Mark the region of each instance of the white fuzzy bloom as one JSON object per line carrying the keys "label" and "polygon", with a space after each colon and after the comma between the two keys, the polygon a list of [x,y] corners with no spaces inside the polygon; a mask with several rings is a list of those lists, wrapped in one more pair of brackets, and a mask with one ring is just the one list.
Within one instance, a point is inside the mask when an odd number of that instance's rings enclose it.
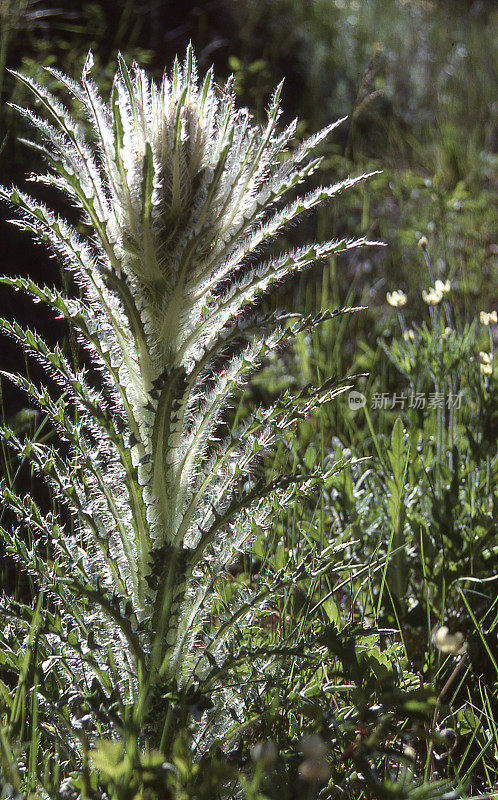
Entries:
{"label": "white fuzzy bloom", "polygon": [[387,293],[386,297],[388,304],[394,307],[401,307],[405,306],[407,301],[407,297],[405,293],[401,290],[395,290],[395,291]]}
{"label": "white fuzzy bloom", "polygon": [[443,297],[443,293],[435,288],[431,287],[428,291],[424,290],[422,292],[422,297],[425,303],[429,305],[438,305],[442,301]]}
{"label": "white fuzzy bloom", "polygon": [[497,311],[495,309],[491,312],[480,311],[480,321],[483,325],[488,326],[492,323],[497,323],[498,319]]}
{"label": "white fuzzy bloom", "polygon": [[437,279],[434,287],[435,291],[444,295],[449,292],[450,292],[451,288],[451,282],[448,280],[444,281]]}
{"label": "white fuzzy bloom", "polygon": [[493,374],[493,357],[492,353],[480,351],[479,355],[480,363],[480,368],[481,374],[489,376]]}

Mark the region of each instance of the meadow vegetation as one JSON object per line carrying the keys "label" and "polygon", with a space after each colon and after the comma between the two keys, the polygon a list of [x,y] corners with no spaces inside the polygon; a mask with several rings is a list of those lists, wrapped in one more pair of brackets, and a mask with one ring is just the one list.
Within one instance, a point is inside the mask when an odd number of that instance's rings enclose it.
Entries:
{"label": "meadow vegetation", "polygon": [[[149,101],[146,79],[134,78],[125,65],[134,58],[160,78],[158,55],[141,35],[146,19],[124,2],[114,45],[124,53],[109,115],[96,98],[92,77],[107,101],[118,56],[99,40],[100,9],[83,3],[80,18],[58,12],[37,19],[35,5],[4,4],[0,67],[4,96],[27,108],[32,78],[69,105],[68,117],[49,99],[74,148],[82,144],[70,115],[88,138],[90,110],[108,166],[97,163],[87,177],[113,170],[110,187],[89,201],[67,168],[68,142],[52,138],[52,165],[86,212],[85,222],[45,186],[24,185],[11,166],[22,150],[14,135],[4,140],[0,164],[8,199],[23,211],[24,225],[57,245],[60,262],[42,262],[43,278],[18,260],[19,235],[8,244],[5,282],[47,302],[67,321],[54,324],[26,303],[15,306],[20,327],[4,312],[3,330],[47,362],[65,390],[40,389],[40,369],[31,362],[18,382],[30,403],[3,380],[0,719],[1,797],[207,800],[211,798],[361,800],[494,797],[498,792],[498,459],[496,217],[496,8],[486,3],[325,0],[241,0],[229,6],[231,38],[217,51],[213,19],[199,6],[175,46],[183,66],[178,73],[167,169],[183,146],[179,108],[219,102],[216,146],[211,149],[212,184],[203,174],[186,195],[161,199],[176,226],[171,234],[137,235],[159,204],[158,156],[131,129]],[[238,128],[230,110],[230,90],[237,108],[247,106],[271,143],[287,129],[266,165],[264,149],[244,152],[263,159],[247,200],[224,180]],[[141,274],[156,241],[162,258],[201,266],[184,308],[169,304],[162,274]],[[61,92],[61,74],[38,70],[37,60],[79,78],[90,43],[96,54],[72,100]],[[309,167],[299,143],[343,115],[348,119],[317,144],[320,158]],[[276,171],[266,187],[267,167],[286,144],[301,186]],[[185,54],[190,37],[200,58],[200,82],[192,100]],[[278,203],[280,189],[288,191],[291,213],[258,216],[267,201]],[[185,219],[179,208],[203,209],[191,199],[202,185],[206,219]],[[205,253],[218,246],[233,260],[215,274]],[[189,475],[168,488],[163,506],[156,503],[178,464],[187,463]],[[233,89],[203,82],[213,53],[219,85],[233,72]],[[11,108],[3,107],[1,122],[16,134],[27,134]],[[15,64],[27,81],[5,72],[17,40],[25,53]],[[85,524],[99,549],[101,581],[90,561]],[[239,199],[241,216],[222,223],[228,197]],[[95,353],[103,377],[89,377],[91,362],[78,337]],[[22,155],[22,171],[40,170],[38,152]],[[268,239],[264,269],[244,282],[263,257],[251,250]],[[106,192],[113,193],[115,228],[105,225]],[[294,201],[305,190],[313,214],[301,214]],[[283,77],[280,120],[271,93]],[[7,350],[3,369],[10,373],[20,351]],[[125,154],[125,129],[141,160]],[[152,359],[137,346],[142,325]],[[123,175],[136,196],[127,210]],[[322,251],[305,249],[311,240],[327,244]],[[37,471],[59,486],[48,492]],[[74,258],[86,277],[73,281]],[[161,298],[143,313],[160,283]],[[63,228],[52,206],[76,229]],[[57,31],[56,44],[37,32]],[[120,268],[129,288],[119,293]],[[387,246],[351,247],[366,240]]]}

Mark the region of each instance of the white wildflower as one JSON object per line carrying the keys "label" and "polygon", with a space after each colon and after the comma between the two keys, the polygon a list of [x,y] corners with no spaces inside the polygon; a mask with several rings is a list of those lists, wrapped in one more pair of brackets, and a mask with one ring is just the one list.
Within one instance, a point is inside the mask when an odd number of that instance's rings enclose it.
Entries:
{"label": "white wildflower", "polygon": [[435,282],[435,288],[434,286],[435,291],[443,295],[447,293],[451,290],[451,284],[449,280],[443,281],[438,278]]}
{"label": "white wildflower", "polygon": [[405,293],[401,290],[396,290],[392,292],[388,292],[386,297],[388,304],[394,307],[403,307],[407,301],[407,297]]}
{"label": "white wildflower", "polygon": [[428,291],[422,290],[422,297],[425,303],[429,305],[438,305],[443,298],[443,293],[435,288],[431,287]]}
{"label": "white wildflower", "polygon": [[480,321],[483,325],[488,326],[492,323],[497,323],[498,319],[497,312],[495,309],[491,312],[480,311]]}
{"label": "white wildflower", "polygon": [[480,363],[480,370],[483,375],[492,375],[493,369],[493,356],[491,353],[480,351],[479,355]]}

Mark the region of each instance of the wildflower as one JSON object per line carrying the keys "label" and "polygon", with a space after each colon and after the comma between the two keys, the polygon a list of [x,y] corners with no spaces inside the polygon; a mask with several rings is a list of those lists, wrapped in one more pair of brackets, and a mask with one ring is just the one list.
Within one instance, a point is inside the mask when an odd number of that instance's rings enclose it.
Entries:
{"label": "wildflower", "polygon": [[253,762],[259,764],[264,767],[272,766],[278,757],[278,750],[275,742],[271,740],[256,743],[250,749],[250,755]]}
{"label": "wildflower", "polygon": [[424,235],[419,239],[418,244],[417,246],[422,249],[426,249],[428,245],[428,240],[426,236]]}
{"label": "wildflower", "polygon": [[414,330],[410,328],[410,329],[405,330],[403,334],[403,337],[406,342],[414,341],[415,339],[415,334]]}
{"label": "wildflower", "polygon": [[488,326],[492,323],[497,323],[498,320],[497,311],[495,310],[491,312],[480,311],[480,321],[483,325]]}
{"label": "wildflower", "polygon": [[443,295],[451,290],[451,284],[449,280],[443,281],[438,278],[435,282],[435,291]]}
{"label": "wildflower", "polygon": [[442,626],[437,629],[432,638],[435,646],[443,653],[457,655],[465,653],[467,649],[467,644],[464,640],[464,635],[459,631],[451,635],[447,626]]}
{"label": "wildflower", "polygon": [[388,304],[394,307],[400,307],[405,306],[407,301],[407,297],[405,293],[401,290],[396,290],[392,292],[388,292],[386,297]]}
{"label": "wildflower", "polygon": [[450,337],[453,331],[452,330],[450,327],[446,326],[442,335],[446,339]]}
{"label": "wildflower", "polygon": [[481,374],[486,375],[492,375],[493,369],[493,357],[491,353],[480,351],[479,355],[480,361],[480,368]]}
{"label": "wildflower", "polygon": [[422,290],[422,297],[425,303],[429,305],[436,305],[440,303],[443,298],[443,292],[439,291],[434,287],[430,287],[429,291]]}

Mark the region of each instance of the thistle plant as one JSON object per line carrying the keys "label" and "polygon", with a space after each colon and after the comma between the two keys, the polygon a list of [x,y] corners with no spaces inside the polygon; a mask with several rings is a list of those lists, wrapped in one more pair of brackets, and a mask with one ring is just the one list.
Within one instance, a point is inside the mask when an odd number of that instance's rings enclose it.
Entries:
{"label": "thistle plant", "polygon": [[[38,333],[4,319],[1,328],[44,366],[51,379],[41,388],[22,375],[7,375],[39,409],[54,435],[43,443],[4,427],[1,438],[48,484],[53,502],[50,509],[4,479],[1,492],[5,510],[1,531],[7,550],[32,577],[40,592],[35,620],[31,607],[3,597],[0,616],[10,625],[0,634],[8,668],[19,671],[19,653],[36,642],[38,660],[50,669],[51,690],[37,690],[37,714],[45,738],[64,745],[74,765],[93,737],[130,730],[167,754],[176,729],[185,722],[186,697],[193,706],[199,686],[220,686],[235,620],[246,619],[265,598],[251,591],[236,593],[223,616],[209,614],[215,585],[233,556],[246,548],[254,530],[269,527],[276,498],[281,506],[321,483],[323,474],[263,476],[262,457],[286,428],[349,386],[340,383],[306,387],[296,398],[287,393],[274,405],[258,409],[242,425],[231,426],[230,409],[253,371],[289,338],[346,309],[305,317],[297,313],[264,313],[258,303],[274,286],[331,255],[366,243],[362,239],[331,241],[265,256],[265,249],[287,224],[366,176],[315,189],[297,198],[294,189],[321,164],[312,152],[339,123],[335,123],[293,148],[296,122],[278,131],[280,86],[273,95],[264,127],[255,125],[246,109],[236,110],[231,83],[218,88],[210,70],[201,83],[191,48],[158,87],[136,66],[131,72],[121,59],[108,104],[102,101],[90,76],[92,59],[87,60],[81,84],[49,69],[87,114],[91,133],[87,136],[59,101],[30,77],[17,76],[33,94],[42,113],[19,109],[44,140],[31,143],[45,158],[51,171],[37,179],[63,191],[81,214],[77,228],[20,190],[1,188],[1,196],[19,211],[17,223],[55,251],[75,290],[63,292],[20,277],[1,281],[42,301],[68,322],[84,351],[76,367],[60,347],[50,348]],[[17,706],[10,700],[10,721],[23,725]],[[209,713],[220,716],[226,697]]]}

